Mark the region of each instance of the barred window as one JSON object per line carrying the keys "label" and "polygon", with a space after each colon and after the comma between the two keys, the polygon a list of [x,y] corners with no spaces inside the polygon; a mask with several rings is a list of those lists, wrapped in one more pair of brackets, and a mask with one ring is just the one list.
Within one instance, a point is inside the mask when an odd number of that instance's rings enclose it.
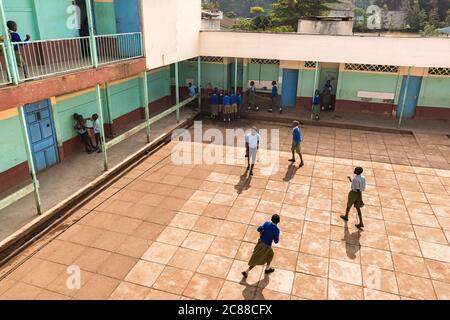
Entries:
{"label": "barred window", "polygon": [[433,67],[428,69],[428,74],[431,75],[449,76],[450,76],[450,68],[441,68]]}
{"label": "barred window", "polygon": [[252,57],[251,62],[251,63],[256,64],[280,64],[280,60],[270,59],[253,59]]}
{"label": "barred window", "polygon": [[305,68],[316,68],[316,62],[312,61],[305,61]]}
{"label": "barred window", "polygon": [[345,66],[345,70],[354,71],[358,71],[377,72],[394,73],[398,73],[399,69],[399,67],[398,66],[386,65],[382,65],[362,64],[358,64],[346,63]]}

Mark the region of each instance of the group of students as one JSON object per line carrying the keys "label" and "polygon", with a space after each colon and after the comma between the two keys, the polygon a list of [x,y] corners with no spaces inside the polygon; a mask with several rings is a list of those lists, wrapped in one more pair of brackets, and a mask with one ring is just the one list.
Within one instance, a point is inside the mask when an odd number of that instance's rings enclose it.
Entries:
{"label": "group of students", "polygon": [[210,98],[211,112],[211,119],[227,122],[240,118],[240,113],[242,102],[242,97],[240,93],[236,91],[231,90],[229,91],[219,90],[215,88],[212,93]]}
{"label": "group of students", "polygon": [[[101,138],[100,134],[101,132],[101,128],[99,118],[97,114],[93,114],[90,118],[85,119],[82,115],[75,113],[73,117],[74,117],[74,128],[80,137],[85,147],[86,153],[90,154],[96,151],[101,154]],[[95,141],[95,146],[89,134],[89,130],[93,133]],[[87,122],[89,119],[92,123],[92,126],[87,126]]]}

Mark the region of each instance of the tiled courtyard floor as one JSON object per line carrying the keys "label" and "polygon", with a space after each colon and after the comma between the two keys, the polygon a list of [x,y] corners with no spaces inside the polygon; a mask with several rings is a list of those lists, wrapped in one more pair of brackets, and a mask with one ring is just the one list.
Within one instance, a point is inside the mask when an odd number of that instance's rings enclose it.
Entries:
{"label": "tiled courtyard floor", "polygon": [[[279,171],[267,176],[265,171],[256,170],[252,180],[244,176],[244,165],[174,165],[171,160],[172,149],[177,143],[173,141],[134,169],[69,219],[67,230],[49,235],[22,253],[15,262],[17,268],[6,267],[0,270],[0,299],[298,299],[450,299],[450,140],[444,135],[401,135],[328,128],[308,127],[303,129],[305,166],[299,170],[289,165],[290,127],[279,127],[281,147]],[[281,240],[275,247],[274,273],[265,277],[261,267],[254,269],[245,282],[241,276],[258,237],[256,227],[275,213],[281,214]],[[353,210],[347,226],[338,216],[344,211],[349,187],[346,177],[352,174],[355,165],[363,165],[368,186],[364,196],[366,205],[363,210],[365,230],[359,233],[354,226],[356,215]],[[67,268],[72,265],[81,267],[81,289],[71,291],[66,284],[68,277]],[[265,123],[257,123],[260,128],[276,126]],[[236,126],[250,126],[248,122],[238,122]],[[243,158],[243,151],[238,149],[238,157]]]}

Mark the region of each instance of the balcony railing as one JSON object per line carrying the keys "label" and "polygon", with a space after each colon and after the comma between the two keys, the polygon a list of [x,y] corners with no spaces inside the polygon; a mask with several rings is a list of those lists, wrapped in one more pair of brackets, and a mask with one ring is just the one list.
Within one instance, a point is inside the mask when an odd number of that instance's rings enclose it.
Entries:
{"label": "balcony railing", "polygon": [[0,67],[0,85],[8,84],[12,82],[11,72],[15,72],[15,76],[19,82],[41,78],[95,67],[95,61],[98,61],[98,65],[103,65],[136,58],[143,57],[142,35],[139,33],[130,33],[95,36],[95,48],[91,48],[92,42],[90,37],[81,37],[61,39],[42,40],[12,43],[14,51],[13,58],[13,66],[18,66],[13,70],[9,70],[7,60],[4,43],[0,43],[0,48],[3,52]]}
{"label": "balcony railing", "polygon": [[0,43],[0,85],[3,85],[11,83],[11,78],[8,67],[6,57],[5,47],[3,43]]}
{"label": "balcony railing", "polygon": [[98,54],[98,64],[102,65],[114,62],[137,58],[143,56],[143,52],[142,37],[140,32],[135,33],[128,33],[108,35],[99,35],[95,37],[96,41],[96,45]]}

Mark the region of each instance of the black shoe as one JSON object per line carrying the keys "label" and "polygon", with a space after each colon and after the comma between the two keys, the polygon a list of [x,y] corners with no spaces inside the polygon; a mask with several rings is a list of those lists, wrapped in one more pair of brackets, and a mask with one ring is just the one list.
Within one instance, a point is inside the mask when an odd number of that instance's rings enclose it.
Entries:
{"label": "black shoe", "polygon": [[295,162],[295,159],[290,159],[287,161],[291,162]]}
{"label": "black shoe", "polygon": [[250,166],[248,166],[246,170],[247,171],[249,171],[250,170]]}
{"label": "black shoe", "polygon": [[301,162],[300,166],[299,164],[299,168],[303,167],[304,166],[304,162]]}
{"label": "black shoe", "polygon": [[272,113],[274,111],[271,109],[269,109],[268,112]]}
{"label": "black shoe", "polygon": [[365,228],[364,227],[364,226],[361,222],[360,224],[356,224],[355,227],[359,229]]}
{"label": "black shoe", "polygon": [[248,277],[248,273],[245,271],[243,271],[242,274],[244,279],[246,279]]}
{"label": "black shoe", "polygon": [[265,274],[269,274],[274,272],[276,270],[274,268],[270,268],[265,270]]}
{"label": "black shoe", "polygon": [[348,221],[349,220],[347,216],[343,215],[342,215],[339,217],[345,221]]}
{"label": "black shoe", "polygon": [[250,176],[253,176],[253,171],[250,171]]}

